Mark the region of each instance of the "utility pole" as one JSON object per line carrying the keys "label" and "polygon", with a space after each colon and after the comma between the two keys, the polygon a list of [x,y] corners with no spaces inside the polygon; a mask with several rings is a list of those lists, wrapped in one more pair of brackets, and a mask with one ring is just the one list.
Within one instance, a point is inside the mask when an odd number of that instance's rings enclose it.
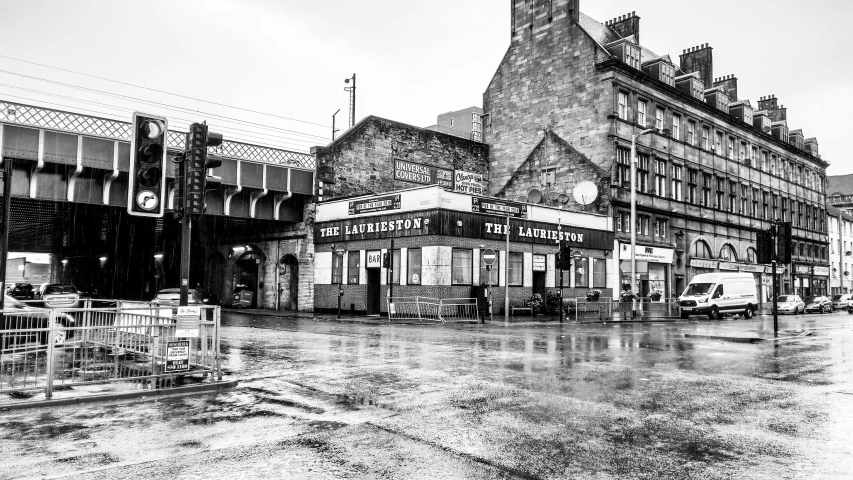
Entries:
{"label": "utility pole", "polygon": [[351,128],[355,125],[356,91],[356,75],[357,74],[353,73],[352,77],[345,79],[345,83],[349,84],[351,81],[353,86],[349,87],[345,87],[344,90],[350,92],[349,121],[349,128]]}
{"label": "utility pole", "polygon": [[559,295],[559,301],[560,323],[564,323],[563,298],[564,281],[562,267],[563,266],[562,259],[562,250],[563,252],[561,225],[562,205],[559,206],[558,221],[558,240],[557,238],[558,246],[557,260],[555,263],[558,274],[560,278]]}
{"label": "utility pole", "polygon": [[11,160],[2,158],[2,152],[0,152],[0,162],[2,162],[3,174],[2,224],[2,236],[0,236],[0,242],[3,242],[0,246],[0,285],[2,285],[2,291],[0,291],[0,311],[5,308],[6,274],[6,267],[8,255],[8,234],[11,223],[10,214],[12,170]]}
{"label": "utility pole", "polygon": [[[637,215],[636,210],[637,200],[636,187],[637,165],[636,142],[637,138],[643,135],[653,132],[655,129],[646,129],[637,134],[632,136],[630,156],[630,186],[631,192],[630,199],[630,212],[631,252],[631,278],[630,280],[631,290],[635,297],[639,290],[639,286],[636,282],[637,278],[636,273],[636,245]],[[636,299],[632,299],[632,318],[635,314],[636,308]]]}

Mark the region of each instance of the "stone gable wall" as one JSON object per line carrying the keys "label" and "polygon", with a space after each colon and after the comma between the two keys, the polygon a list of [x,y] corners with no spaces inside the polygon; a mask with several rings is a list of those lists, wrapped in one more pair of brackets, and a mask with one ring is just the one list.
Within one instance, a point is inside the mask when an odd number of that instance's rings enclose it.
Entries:
{"label": "stone gable wall", "polygon": [[318,153],[318,180],[324,183],[324,200],[373,192],[378,193],[415,187],[422,185],[393,179],[393,160],[402,160],[449,169],[457,169],[487,175],[488,145],[438,132],[418,128],[374,117],[370,117],[339,141],[332,144],[330,153]]}
{"label": "stone gable wall", "polygon": [[[543,137],[545,131],[549,130],[565,141],[603,172],[610,172],[613,160],[612,143],[608,141],[611,123],[607,116],[614,114],[615,106],[613,88],[595,69],[595,64],[608,56],[579,26],[563,18],[539,35],[526,37],[513,43],[484,94],[484,110],[488,115],[484,125],[485,139],[490,145],[490,176],[489,193],[493,195],[505,190],[510,181],[517,192],[539,187],[539,175],[520,174],[519,169]],[[574,161],[572,158],[556,158],[565,172]],[[599,184],[602,178],[582,178]],[[566,184],[565,194],[571,196],[570,184]],[[576,172],[574,178],[579,181],[581,172]]]}

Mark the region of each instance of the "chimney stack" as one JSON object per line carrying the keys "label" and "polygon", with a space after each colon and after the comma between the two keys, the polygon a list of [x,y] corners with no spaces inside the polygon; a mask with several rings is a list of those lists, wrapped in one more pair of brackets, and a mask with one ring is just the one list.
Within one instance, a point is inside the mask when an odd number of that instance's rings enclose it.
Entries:
{"label": "chimney stack", "polygon": [[714,80],[713,87],[721,87],[725,93],[729,96],[732,101],[734,102],[738,101],[737,92],[737,87],[738,79],[733,75],[729,75],[717,78]]}
{"label": "chimney stack", "polygon": [[621,38],[625,38],[634,35],[637,44],[640,45],[640,17],[636,16],[635,12],[630,13],[605,22],[605,25],[612,29]]}
{"label": "chimney stack", "polygon": [[556,6],[554,0],[535,0],[520,2],[516,0],[510,0],[511,10],[511,37],[513,41],[520,41],[531,38],[533,31],[541,31],[550,27],[554,22],[554,18],[559,18],[558,22],[567,22],[571,24],[578,24],[580,12],[579,5],[579,0],[568,0]]}
{"label": "chimney stack", "polygon": [[698,72],[706,88],[710,88],[713,83],[713,62],[712,53],[713,49],[706,44],[701,45],[687,50],[680,56],[680,68],[684,73]]}

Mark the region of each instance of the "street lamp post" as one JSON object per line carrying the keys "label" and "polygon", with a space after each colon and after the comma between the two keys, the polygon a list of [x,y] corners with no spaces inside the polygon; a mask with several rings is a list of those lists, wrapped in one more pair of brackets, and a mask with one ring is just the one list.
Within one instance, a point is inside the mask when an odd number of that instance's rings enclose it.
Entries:
{"label": "street lamp post", "polygon": [[[632,135],[631,150],[630,154],[631,158],[630,169],[631,207],[630,213],[631,249],[631,275],[630,284],[635,297],[638,290],[636,283],[636,233],[637,228],[636,207],[637,200],[636,191],[637,160],[636,151],[636,139],[641,136],[647,134],[652,133],[655,129],[646,129],[635,135]],[[632,315],[636,308],[636,298],[632,302]]]}

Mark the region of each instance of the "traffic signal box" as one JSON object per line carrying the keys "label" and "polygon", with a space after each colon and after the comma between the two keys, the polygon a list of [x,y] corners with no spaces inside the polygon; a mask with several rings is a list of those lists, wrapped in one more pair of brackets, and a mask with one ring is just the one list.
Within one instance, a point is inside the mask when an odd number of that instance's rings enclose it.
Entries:
{"label": "traffic signal box", "polygon": [[774,249],[776,254],[775,260],[780,264],[786,264],[791,263],[792,247],[792,224],[789,222],[780,222],[771,227],[770,231],[758,231],[756,244],[757,256],[757,263],[764,264],[771,263],[774,259]]}
{"label": "traffic signal box", "polygon": [[166,175],[164,165],[167,152],[167,141],[168,123],[165,117],[136,112],[133,114],[128,186],[128,213],[132,215],[152,217],[162,217],[164,212],[164,206]]}
{"label": "traffic signal box", "polygon": [[777,262],[784,264],[789,264],[792,260],[792,226],[791,222],[785,222],[777,224]]}
{"label": "traffic signal box", "polygon": [[569,270],[571,267],[571,248],[567,241],[562,241],[560,244],[559,253],[558,251],[556,263],[559,270]]}
{"label": "traffic signal box", "polygon": [[220,145],[223,140],[223,135],[209,132],[207,125],[202,123],[193,123],[190,127],[185,162],[183,199],[184,203],[184,213],[191,215],[200,215],[204,213],[204,196],[208,169],[215,168],[221,165],[221,159],[217,156],[208,154],[207,147]]}

